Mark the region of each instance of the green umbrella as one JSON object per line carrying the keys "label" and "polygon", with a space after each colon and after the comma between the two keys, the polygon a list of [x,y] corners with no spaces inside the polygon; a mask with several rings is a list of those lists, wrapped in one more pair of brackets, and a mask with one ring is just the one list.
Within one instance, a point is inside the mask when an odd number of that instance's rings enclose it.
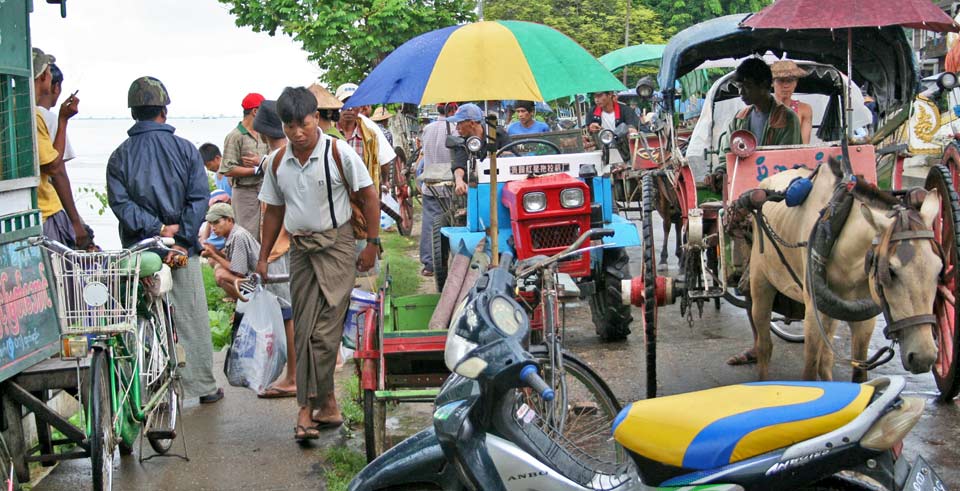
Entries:
{"label": "green umbrella", "polygon": [[659,63],[666,45],[658,44],[638,44],[613,51],[600,57],[598,60],[612,72],[628,65],[659,65]]}

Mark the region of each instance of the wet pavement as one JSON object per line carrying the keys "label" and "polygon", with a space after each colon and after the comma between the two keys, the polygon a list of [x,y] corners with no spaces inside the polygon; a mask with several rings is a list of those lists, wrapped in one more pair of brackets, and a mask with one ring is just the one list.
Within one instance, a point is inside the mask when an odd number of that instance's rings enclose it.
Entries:
{"label": "wet pavement", "polygon": [[[212,406],[195,406],[184,411],[191,462],[165,458],[138,464],[134,457],[124,457],[117,469],[115,489],[128,490],[163,489],[323,489],[323,447],[345,443],[358,449],[362,444],[362,428],[356,429],[353,439],[344,437],[344,431],[329,431],[321,441],[304,448],[292,442],[294,399],[259,400],[247,389],[228,388],[225,400]],[[705,306],[703,316],[690,327],[676,305],[660,309],[658,344],[658,394],[667,395],[756,380],[753,367],[729,367],[724,361],[750,344],[750,329],[744,312],[724,302],[719,312],[711,305]],[[960,409],[956,403],[936,403],[937,389],[932,374],[911,375],[902,370],[898,358],[871,373],[871,378],[880,375],[904,375],[907,381],[906,393],[924,398],[928,402],[922,418],[904,442],[904,455],[913,460],[917,454],[923,454],[950,488],[960,489]],[[605,378],[622,403],[642,398],[646,392],[643,336],[638,324],[626,343],[602,344],[594,333],[586,303],[567,307],[566,347],[585,360]],[[86,488],[89,477],[89,462],[82,460],[62,463],[34,489],[39,491]],[[770,379],[799,380],[802,366],[802,344],[789,344],[774,336],[774,351],[770,369]],[[425,404],[410,404],[388,409],[388,428],[396,440],[429,422],[430,406]],[[849,353],[849,330],[841,326],[835,343],[840,353]],[[871,352],[886,344],[878,326],[871,344]],[[850,370],[836,363],[835,380],[849,380]],[[639,273],[640,248],[630,249],[634,274]],[[677,274],[674,257],[666,274]],[[634,308],[634,318],[639,319],[640,311]]]}

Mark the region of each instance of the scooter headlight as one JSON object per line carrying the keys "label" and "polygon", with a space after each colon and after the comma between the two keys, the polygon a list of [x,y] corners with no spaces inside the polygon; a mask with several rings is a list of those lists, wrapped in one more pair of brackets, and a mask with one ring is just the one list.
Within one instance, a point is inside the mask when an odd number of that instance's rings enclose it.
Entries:
{"label": "scooter headlight", "polygon": [[468,150],[473,153],[476,153],[480,151],[482,147],[482,142],[479,137],[472,136],[467,139],[465,144]]}
{"label": "scooter headlight", "polygon": [[524,195],[522,201],[524,210],[528,212],[539,212],[546,209],[547,202],[545,193],[541,192],[529,192]]}
{"label": "scooter headlight", "polygon": [[600,132],[599,137],[600,142],[604,145],[607,146],[611,145],[614,142],[615,136],[614,132],[608,129],[605,129]]}
{"label": "scooter headlight", "polygon": [[[444,354],[445,364],[449,370],[454,371],[457,366],[467,355],[471,351],[477,347],[477,344],[470,341],[457,333],[457,328],[466,316],[468,311],[467,306],[469,302],[469,297],[462,300],[455,310],[448,328],[448,333],[445,345]],[[476,316],[470,307],[469,312]]]}
{"label": "scooter headlight", "polygon": [[584,195],[582,189],[578,188],[569,188],[563,190],[560,194],[560,203],[563,208],[579,208],[583,206],[584,202]]}

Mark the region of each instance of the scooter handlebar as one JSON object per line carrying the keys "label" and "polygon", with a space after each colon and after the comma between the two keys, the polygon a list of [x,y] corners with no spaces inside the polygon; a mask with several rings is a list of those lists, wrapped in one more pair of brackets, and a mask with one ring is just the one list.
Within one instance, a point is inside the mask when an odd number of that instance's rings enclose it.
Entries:
{"label": "scooter handlebar", "polygon": [[520,379],[528,386],[536,391],[544,401],[552,401],[555,396],[555,391],[539,376],[537,366],[533,365],[528,365],[521,370]]}

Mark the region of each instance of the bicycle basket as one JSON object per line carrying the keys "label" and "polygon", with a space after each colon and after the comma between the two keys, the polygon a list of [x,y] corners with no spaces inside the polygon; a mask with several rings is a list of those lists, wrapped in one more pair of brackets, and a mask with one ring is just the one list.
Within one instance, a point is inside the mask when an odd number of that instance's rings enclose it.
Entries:
{"label": "bicycle basket", "polygon": [[137,313],[136,307],[139,283],[138,278],[141,260],[139,254],[132,255],[126,251],[88,253],[76,251],[64,255],[50,253],[54,273],[58,303],[58,313],[61,322],[63,335],[131,332],[135,330]]}

